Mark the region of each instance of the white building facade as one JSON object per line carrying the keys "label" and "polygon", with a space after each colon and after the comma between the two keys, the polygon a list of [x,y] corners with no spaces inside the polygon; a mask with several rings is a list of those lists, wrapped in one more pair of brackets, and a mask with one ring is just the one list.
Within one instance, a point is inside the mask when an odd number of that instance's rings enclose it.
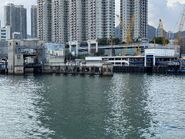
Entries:
{"label": "white building facade", "polygon": [[0,27],[0,41],[9,41],[7,40],[11,39],[11,30],[10,26],[1,27],[1,24]]}

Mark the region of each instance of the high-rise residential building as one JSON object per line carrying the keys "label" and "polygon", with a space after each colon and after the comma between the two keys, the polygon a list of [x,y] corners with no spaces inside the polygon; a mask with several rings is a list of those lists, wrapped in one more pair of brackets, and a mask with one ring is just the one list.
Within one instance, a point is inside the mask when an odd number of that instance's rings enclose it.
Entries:
{"label": "high-rise residential building", "polygon": [[12,39],[12,34],[15,32],[19,32],[20,34],[21,39],[26,39],[27,37],[27,12],[26,7],[25,9],[23,5],[15,5],[11,3],[9,4],[4,7],[5,21],[5,26],[10,26],[11,36]]}
{"label": "high-rise residential building", "polygon": [[38,5],[37,14],[37,37],[41,40],[43,40],[43,6],[44,0],[37,0],[37,7]]}
{"label": "high-rise residential building", "polygon": [[53,8],[52,15],[52,41],[55,42],[59,42],[60,38],[59,31],[59,19],[60,21],[59,16],[59,12],[60,10],[59,6],[60,8],[59,3],[60,0],[53,0],[52,5],[52,10]]}
{"label": "high-rise residential building", "polygon": [[110,38],[115,36],[115,0],[97,0],[96,3],[96,38]]}
{"label": "high-rise residential building", "polygon": [[147,38],[147,34],[148,16],[148,0],[120,0],[121,2],[120,7],[121,5],[120,15],[121,13],[121,19],[122,33],[123,41],[126,42],[128,41],[128,37],[132,38],[131,39],[136,41],[141,39],[145,39]]}
{"label": "high-rise residential building", "polygon": [[70,39],[71,41],[75,40],[84,41],[90,40],[94,40],[98,38],[110,38],[114,36],[115,36],[115,1],[113,0],[70,0],[69,5],[69,15],[70,35]]}
{"label": "high-rise residential building", "polygon": [[53,8],[52,15],[52,42],[61,43],[69,42],[68,41],[68,32],[69,34],[68,25],[68,0],[53,0],[52,5],[52,10]]}
{"label": "high-rise residential building", "polygon": [[44,11],[43,21],[44,23],[43,36],[43,40],[48,41],[46,42],[51,42],[52,40],[52,0],[45,0],[44,5],[43,11]]}
{"label": "high-rise residential building", "polygon": [[107,38],[108,39],[115,36],[115,0],[52,0],[52,2],[48,0],[38,0],[38,9],[37,13],[38,17],[37,22],[38,32],[38,36],[40,39],[48,42],[67,43],[70,45],[68,46],[74,45],[78,47],[84,42],[91,44],[97,44],[97,39]]}
{"label": "high-rise residential building", "polygon": [[156,37],[165,37],[165,34],[162,21],[163,20],[159,19],[159,24],[157,29],[156,30]]}
{"label": "high-rise residential building", "polygon": [[96,26],[97,28],[96,21],[97,21],[96,18],[97,11],[96,10],[96,6],[97,8],[96,4],[96,0],[90,0],[92,1],[88,1],[88,10],[87,12],[88,16],[87,31],[87,39],[90,40],[95,40],[97,38],[96,33]]}
{"label": "high-rise residential building", "polygon": [[32,5],[31,10],[31,37],[33,38],[37,38],[37,5]]}
{"label": "high-rise residential building", "polygon": [[37,31],[38,37],[38,38],[47,42],[51,42],[52,40],[52,0],[38,0],[37,3],[38,3],[37,20],[37,27],[38,33]]}
{"label": "high-rise residential building", "polygon": [[69,20],[69,41],[72,42],[76,41],[79,42],[86,41],[86,37],[87,27],[86,29],[87,19],[86,21],[87,17],[86,18],[87,14],[87,5],[88,1],[86,0],[69,0],[69,18],[68,16]]}
{"label": "high-rise residential building", "polygon": [[97,46],[97,39],[107,38],[108,39],[115,36],[115,0],[69,0],[69,9],[68,7],[69,15],[69,45],[78,45],[82,42],[87,42],[89,47],[90,47],[91,44],[96,44]]}

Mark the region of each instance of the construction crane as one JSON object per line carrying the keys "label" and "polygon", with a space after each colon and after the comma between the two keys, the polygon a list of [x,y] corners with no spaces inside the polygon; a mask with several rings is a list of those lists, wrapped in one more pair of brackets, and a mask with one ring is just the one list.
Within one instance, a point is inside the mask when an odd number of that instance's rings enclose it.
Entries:
{"label": "construction crane", "polygon": [[178,32],[179,30],[178,34],[179,39],[181,34],[182,33],[185,22],[185,4],[184,7],[183,12],[180,19],[179,29]]}
{"label": "construction crane", "polygon": [[119,15],[115,15],[117,16],[118,19],[119,17],[120,23],[120,28],[122,29],[124,29],[122,28],[127,29],[127,33],[126,36],[127,34],[126,38],[126,42],[124,43],[129,44],[131,44],[133,41],[132,35],[133,31],[133,29],[135,21],[135,16],[132,16],[130,20],[130,24],[129,22],[127,26],[126,27],[122,20],[122,19]]}
{"label": "construction crane", "polygon": [[[120,28],[122,29],[124,29],[122,28],[127,29],[126,40],[126,42],[125,42],[127,46],[128,46],[128,45],[133,43],[133,30],[135,22],[135,16],[132,16],[130,20],[130,22],[127,26],[127,28],[124,23],[123,25],[123,22],[122,17],[121,19],[119,15],[115,15],[117,16],[118,19],[119,17],[120,23]],[[138,46],[136,49],[136,53],[137,55],[141,55],[141,52],[140,43],[139,41]],[[123,40],[125,39],[124,37]],[[128,47],[127,48],[128,50]]]}
{"label": "construction crane", "polygon": [[182,36],[181,35],[183,34],[181,34],[183,30],[185,23],[185,4],[183,10],[180,20],[179,27],[177,35],[177,40],[176,40],[178,45],[180,45],[180,56],[181,58],[181,54],[182,40]]}
{"label": "construction crane", "polygon": [[[132,36],[135,21],[135,16],[132,16],[129,24],[128,27],[127,35],[127,39],[126,44],[128,45],[132,43],[133,43],[133,34]],[[136,53],[137,55],[141,55],[140,41],[139,43],[138,41],[138,47],[136,49]]]}
{"label": "construction crane", "polygon": [[129,24],[128,23],[127,33],[127,37],[126,42],[127,44],[131,44],[133,41],[132,35],[133,31],[134,24],[135,20],[135,18],[136,17],[132,16]]}

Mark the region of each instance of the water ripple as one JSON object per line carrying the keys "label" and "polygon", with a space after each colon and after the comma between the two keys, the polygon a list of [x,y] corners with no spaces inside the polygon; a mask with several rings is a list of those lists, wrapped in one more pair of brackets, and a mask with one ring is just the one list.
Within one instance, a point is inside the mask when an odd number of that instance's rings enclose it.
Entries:
{"label": "water ripple", "polygon": [[111,78],[107,78],[91,77],[87,76],[83,77],[77,76],[55,76],[51,75],[47,76],[40,76],[36,77],[32,76],[0,76],[0,138],[4,139],[41,139],[45,138],[50,139],[126,139],[163,139],[185,138],[185,93],[184,89],[185,83],[185,76],[179,76],[149,75],[145,74],[116,74]]}

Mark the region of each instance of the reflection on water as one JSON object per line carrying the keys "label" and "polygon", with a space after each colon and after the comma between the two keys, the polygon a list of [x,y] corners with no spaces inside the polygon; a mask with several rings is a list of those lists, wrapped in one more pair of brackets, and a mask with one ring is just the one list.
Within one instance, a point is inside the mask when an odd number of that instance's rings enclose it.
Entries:
{"label": "reflection on water", "polygon": [[45,137],[46,137],[54,132],[47,128],[42,126],[42,123],[38,120],[41,113],[42,113],[43,109],[42,107],[38,107],[38,102],[42,100],[43,99],[41,95],[40,96],[40,92],[44,92],[43,85],[38,83],[34,78],[10,77],[1,77],[0,80],[0,113],[0,138],[6,139],[19,138],[35,138],[40,136]]}
{"label": "reflection on water", "polygon": [[145,74],[117,74],[110,78],[91,77],[87,76],[83,77],[77,76],[56,76],[52,75],[35,77],[31,76],[22,77],[16,76],[0,76],[0,138],[13,139],[11,138],[20,139],[39,139],[43,138],[60,139],[105,139],[109,138],[114,139],[134,139],[157,138],[173,139],[174,138],[185,138],[185,93],[184,89],[185,83],[185,77],[175,76],[147,75]]}
{"label": "reflection on water", "polygon": [[[153,133],[149,131],[149,127],[151,126],[152,120],[151,114],[147,108],[148,100],[147,88],[148,84],[146,83],[145,82],[145,77],[139,75],[138,77],[136,74],[133,81],[132,75],[127,75],[122,78],[115,78],[114,77],[112,86],[109,92],[108,99],[110,103],[111,108],[108,119],[107,120],[107,126],[108,124],[107,131],[114,134],[112,136],[116,135],[119,137],[125,137],[130,139],[135,138],[137,139],[141,137],[149,137],[154,136],[154,133]],[[125,80],[126,77],[127,79],[126,83]]]}

